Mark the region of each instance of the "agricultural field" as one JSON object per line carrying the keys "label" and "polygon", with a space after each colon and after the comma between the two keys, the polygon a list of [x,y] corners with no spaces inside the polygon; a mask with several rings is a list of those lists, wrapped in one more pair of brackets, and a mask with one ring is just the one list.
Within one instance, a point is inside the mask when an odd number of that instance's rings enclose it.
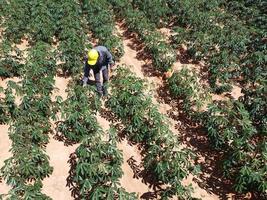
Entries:
{"label": "agricultural field", "polygon": [[[263,200],[267,199],[267,2],[263,0],[182,0],[53,0],[0,0],[0,199],[11,200],[112,200],[116,199],[123,200],[151,199],[172,200]],[[104,45],[110,50],[116,62],[108,84],[109,95],[101,99],[97,94],[93,76],[90,77],[90,85],[84,86],[80,83],[83,76],[84,59],[89,49],[98,45]]]}

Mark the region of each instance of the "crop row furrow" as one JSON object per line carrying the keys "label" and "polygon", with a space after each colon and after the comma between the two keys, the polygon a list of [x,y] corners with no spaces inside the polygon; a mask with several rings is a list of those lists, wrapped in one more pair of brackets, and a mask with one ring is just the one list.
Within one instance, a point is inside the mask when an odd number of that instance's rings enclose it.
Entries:
{"label": "crop row furrow", "polygon": [[56,63],[53,59],[54,56],[49,45],[42,42],[38,42],[30,49],[26,63],[22,69],[23,73],[22,80],[18,84],[10,83],[10,85],[21,97],[21,103],[15,108],[13,116],[11,120],[11,126],[9,132],[9,136],[12,142],[11,150],[13,156],[4,161],[4,165],[1,170],[1,173],[8,185],[12,187],[8,195],[8,199],[50,199],[49,197],[41,193],[42,183],[41,181],[52,173],[53,169],[49,164],[49,158],[44,151],[49,139],[48,133],[52,132],[50,119],[55,117],[52,110],[57,109],[57,104],[53,103],[50,96],[54,87],[54,78],[56,70]]}
{"label": "crop row furrow", "polygon": [[156,30],[156,25],[150,22],[147,18],[143,12],[137,9],[134,9],[130,2],[126,0],[121,0],[119,1],[115,0],[110,1],[116,13],[118,18],[125,20],[127,27],[130,31],[136,32],[144,44],[146,49],[144,50],[149,52],[152,58],[153,64],[156,70],[165,72],[169,70],[172,66],[172,65],[176,60],[176,54],[172,47],[167,43],[164,37],[161,33]]}

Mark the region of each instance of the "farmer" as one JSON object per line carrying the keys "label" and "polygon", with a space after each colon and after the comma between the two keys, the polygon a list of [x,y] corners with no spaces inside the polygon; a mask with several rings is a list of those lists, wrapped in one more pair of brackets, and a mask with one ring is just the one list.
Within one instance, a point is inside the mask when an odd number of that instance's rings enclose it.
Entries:
{"label": "farmer", "polygon": [[[97,91],[100,96],[108,96],[107,85],[109,78],[109,68],[111,71],[111,69],[114,65],[113,57],[106,47],[102,46],[97,46],[92,49],[88,51],[88,55],[86,58],[84,69],[83,86],[87,85],[88,78],[90,74],[90,70],[92,69],[94,73],[95,82],[96,82]],[[102,71],[103,81],[103,85],[100,80],[100,75]]]}

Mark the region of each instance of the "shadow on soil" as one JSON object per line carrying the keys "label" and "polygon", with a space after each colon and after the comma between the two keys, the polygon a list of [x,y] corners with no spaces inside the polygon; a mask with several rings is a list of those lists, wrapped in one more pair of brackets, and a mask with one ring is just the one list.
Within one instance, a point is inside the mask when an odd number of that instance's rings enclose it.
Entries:
{"label": "shadow on soil", "polygon": [[[136,33],[132,32],[127,29],[127,24],[123,23],[118,24],[123,31],[122,35],[125,39],[130,41],[131,42],[126,45],[129,47],[133,50],[137,52],[136,59],[140,61],[143,61],[145,63],[141,66],[142,70],[142,73],[147,77],[161,77],[165,74],[164,73],[155,69],[155,67],[152,62],[152,57],[148,50],[146,48],[143,42],[141,41]],[[199,75],[202,81],[203,81],[207,80],[209,75],[207,66],[205,66],[198,61],[192,59],[187,50],[181,47],[178,48],[174,50],[177,52],[176,59],[178,61],[182,64],[191,64],[196,65],[199,72]]]}
{"label": "shadow on soil", "polygon": [[70,154],[68,162],[69,166],[70,166],[69,175],[66,180],[67,182],[66,186],[70,188],[71,194],[72,197],[76,200],[82,199],[81,198],[79,192],[80,188],[75,184],[73,180],[75,175],[75,170],[77,163],[76,159],[76,155],[77,154],[73,153],[71,154]]}
{"label": "shadow on soil", "polygon": [[142,42],[138,39],[137,34],[134,33],[128,30],[126,25],[125,24],[121,24],[121,26],[120,26],[123,31],[123,37],[128,40],[130,41],[130,43],[126,45],[129,47],[133,50],[137,52],[136,59],[140,61],[143,61],[144,63],[142,66],[142,71],[145,76],[149,77],[158,76],[162,76],[162,72],[156,71],[152,64],[152,59],[151,55]]}
{"label": "shadow on soil", "polygon": [[74,141],[69,139],[63,135],[61,135],[57,133],[53,136],[54,139],[60,142],[63,142],[64,144],[64,146],[72,146],[80,142],[77,141]]}
{"label": "shadow on soil", "polygon": [[[145,184],[149,184],[150,188],[153,188],[153,192],[147,192],[141,195],[140,198],[143,199],[148,200],[157,199],[158,195],[162,190],[161,185],[151,184],[151,182],[153,178],[153,176],[148,174],[144,174],[144,171],[141,170],[139,165],[136,165],[136,161],[132,158],[131,158],[126,161],[134,172],[134,177],[132,178],[140,179],[138,178],[142,178],[142,180]],[[81,198],[80,194],[79,193],[80,189],[79,186],[77,186],[73,180],[73,179],[75,175],[75,169],[77,164],[76,160],[76,156],[75,153],[74,153],[70,155],[68,162],[70,166],[69,175],[66,180],[67,182],[66,186],[70,188],[71,194],[72,197],[76,200],[80,200]]]}
{"label": "shadow on soil", "polygon": [[[195,160],[195,165],[201,165],[201,173],[196,177],[192,180],[199,185],[199,187],[210,193],[216,194],[219,198],[224,200],[229,199],[232,194],[232,200],[239,200],[250,199],[256,200],[260,199],[257,194],[238,194],[233,190],[233,183],[225,178],[223,176],[222,162],[223,158],[223,152],[216,151],[212,148],[207,136],[206,132],[203,127],[196,123],[187,116],[183,111],[182,102],[176,101],[172,99],[167,91],[166,84],[161,87],[157,91],[159,102],[169,104],[172,108],[167,111],[167,116],[171,118],[178,122],[175,127],[179,132],[181,134],[180,137],[181,142],[192,148],[197,155],[197,160]],[[252,196],[248,198],[249,195]]]}
{"label": "shadow on soil", "polygon": [[132,170],[134,174],[133,178],[140,179],[142,179],[142,182],[149,186],[149,188],[152,188],[153,192],[148,192],[144,193],[139,197],[142,199],[150,200],[151,199],[157,199],[159,196],[160,192],[164,191],[162,187],[163,187],[163,184],[159,183],[155,178],[155,176],[151,173],[143,169],[143,168],[142,164],[138,165],[137,166],[137,161],[132,157],[127,160],[127,162],[128,164]]}
{"label": "shadow on soil", "polygon": [[[53,137],[53,138],[58,141],[61,142],[65,143],[64,144],[64,146],[71,146],[75,144],[79,143],[79,141],[70,140],[70,139],[65,136],[65,135],[59,133],[61,132],[57,131],[57,128],[56,129],[55,133]],[[63,121],[58,121],[55,123],[56,127],[59,127],[57,126]]]}

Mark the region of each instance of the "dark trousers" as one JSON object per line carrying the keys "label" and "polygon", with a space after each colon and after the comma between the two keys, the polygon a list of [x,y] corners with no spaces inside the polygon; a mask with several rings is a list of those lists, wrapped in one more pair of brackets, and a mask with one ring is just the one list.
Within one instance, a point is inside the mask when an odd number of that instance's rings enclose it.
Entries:
{"label": "dark trousers", "polygon": [[[95,71],[94,70],[94,75],[96,83],[97,91],[98,92],[100,96],[105,95],[103,96],[108,95],[107,85],[108,83],[109,78],[108,69],[109,68],[105,67],[101,70]],[[100,76],[102,70],[103,83],[103,84],[101,83]]]}

